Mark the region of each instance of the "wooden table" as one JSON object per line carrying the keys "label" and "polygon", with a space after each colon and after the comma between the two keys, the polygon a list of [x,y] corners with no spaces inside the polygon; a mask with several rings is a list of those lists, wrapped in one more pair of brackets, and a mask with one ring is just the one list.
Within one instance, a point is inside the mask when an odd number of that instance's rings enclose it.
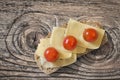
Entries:
{"label": "wooden table", "polygon": [[[6,0],[1,0],[0,3],[0,80],[49,80],[47,79],[54,80],[63,80],[84,79],[119,79],[120,77],[120,0],[39,0]],[[66,67],[62,68],[55,73],[51,74],[52,75],[47,75],[40,71],[35,63],[33,55],[36,47],[39,41],[39,39],[45,37],[52,29],[52,27],[59,26],[65,23],[70,19],[68,18],[72,18],[78,20],[89,20],[96,21],[101,23],[105,29],[107,34],[108,34],[108,41],[103,47],[79,58],[78,59],[76,63]]]}

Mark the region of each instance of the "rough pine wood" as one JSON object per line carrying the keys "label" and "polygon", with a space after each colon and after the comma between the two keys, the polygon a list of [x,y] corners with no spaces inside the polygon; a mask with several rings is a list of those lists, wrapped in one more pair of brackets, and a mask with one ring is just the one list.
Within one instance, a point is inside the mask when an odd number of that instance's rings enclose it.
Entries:
{"label": "rough pine wood", "polygon": [[[85,79],[120,79],[120,1],[118,0],[0,0],[0,80],[37,80],[49,80],[47,79],[54,80],[62,80]],[[103,46],[101,48],[79,58],[78,58],[77,62],[69,66],[62,68],[55,73],[48,75],[45,74],[39,70],[34,60],[34,53],[40,38],[44,38],[50,31],[51,33],[52,28],[56,26],[59,26],[65,23],[70,19],[68,18],[71,18],[82,21],[87,20],[100,22],[106,31],[108,35],[108,42]]]}

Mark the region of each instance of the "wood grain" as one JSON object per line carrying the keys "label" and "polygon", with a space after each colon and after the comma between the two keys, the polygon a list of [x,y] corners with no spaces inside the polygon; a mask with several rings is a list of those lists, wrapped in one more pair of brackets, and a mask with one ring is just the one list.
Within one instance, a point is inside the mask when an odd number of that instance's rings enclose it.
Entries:
{"label": "wood grain", "polygon": [[[118,0],[30,0],[32,1],[26,0],[1,0],[0,3],[0,80],[35,80],[49,80],[47,79],[54,80],[62,80],[60,79],[70,80],[77,79],[75,80],[82,79],[120,79],[120,25],[120,1]],[[100,22],[102,24],[108,35],[108,42],[103,46],[99,49],[92,52],[79,58],[78,58],[77,62],[69,66],[62,68],[55,73],[51,74],[52,75],[47,75],[41,72],[38,68],[34,60],[33,56],[38,43],[40,38],[44,38],[50,31],[51,33],[52,28],[56,26],[59,26],[65,23],[70,19],[68,18],[71,18],[82,21],[87,20]]]}

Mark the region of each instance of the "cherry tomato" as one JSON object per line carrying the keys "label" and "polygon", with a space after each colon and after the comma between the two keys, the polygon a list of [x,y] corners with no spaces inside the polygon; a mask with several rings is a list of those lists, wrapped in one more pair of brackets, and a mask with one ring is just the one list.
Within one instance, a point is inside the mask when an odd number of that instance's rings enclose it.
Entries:
{"label": "cherry tomato", "polygon": [[50,47],[46,49],[44,53],[44,55],[47,61],[52,62],[56,61],[58,59],[59,55],[58,51],[54,48],[52,47]]}
{"label": "cherry tomato", "polygon": [[64,38],[63,44],[64,48],[68,50],[72,50],[76,47],[77,43],[77,41],[75,37],[73,36],[68,36]]}
{"label": "cherry tomato", "polygon": [[84,33],[83,31],[83,36],[86,41],[89,42],[93,42],[97,39],[98,35],[97,31],[95,29],[89,28],[87,29],[85,29]]}

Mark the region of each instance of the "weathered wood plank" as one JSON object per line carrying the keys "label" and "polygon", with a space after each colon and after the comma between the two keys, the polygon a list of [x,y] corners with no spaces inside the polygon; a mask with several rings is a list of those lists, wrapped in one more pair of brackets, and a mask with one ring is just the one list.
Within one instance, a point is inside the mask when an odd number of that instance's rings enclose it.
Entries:
{"label": "weathered wood plank", "polygon": [[[70,80],[77,79],[119,79],[120,77],[120,23],[120,1],[118,0],[39,0],[30,0],[32,1],[26,0],[1,0],[0,3],[0,80],[2,79],[21,80],[41,79],[45,80],[52,79],[50,80],[72,79]],[[92,52],[87,55],[80,57],[76,63],[71,65],[67,67],[62,68],[55,73],[50,75],[47,75],[41,72],[38,68],[34,60],[33,55],[36,47],[39,41],[39,39],[45,37],[52,29],[52,27],[58,26],[67,22],[69,18],[73,18],[77,20],[88,20],[97,21],[101,23],[104,27],[106,31],[108,34],[108,43],[107,43],[102,47],[98,50],[96,50]]]}

